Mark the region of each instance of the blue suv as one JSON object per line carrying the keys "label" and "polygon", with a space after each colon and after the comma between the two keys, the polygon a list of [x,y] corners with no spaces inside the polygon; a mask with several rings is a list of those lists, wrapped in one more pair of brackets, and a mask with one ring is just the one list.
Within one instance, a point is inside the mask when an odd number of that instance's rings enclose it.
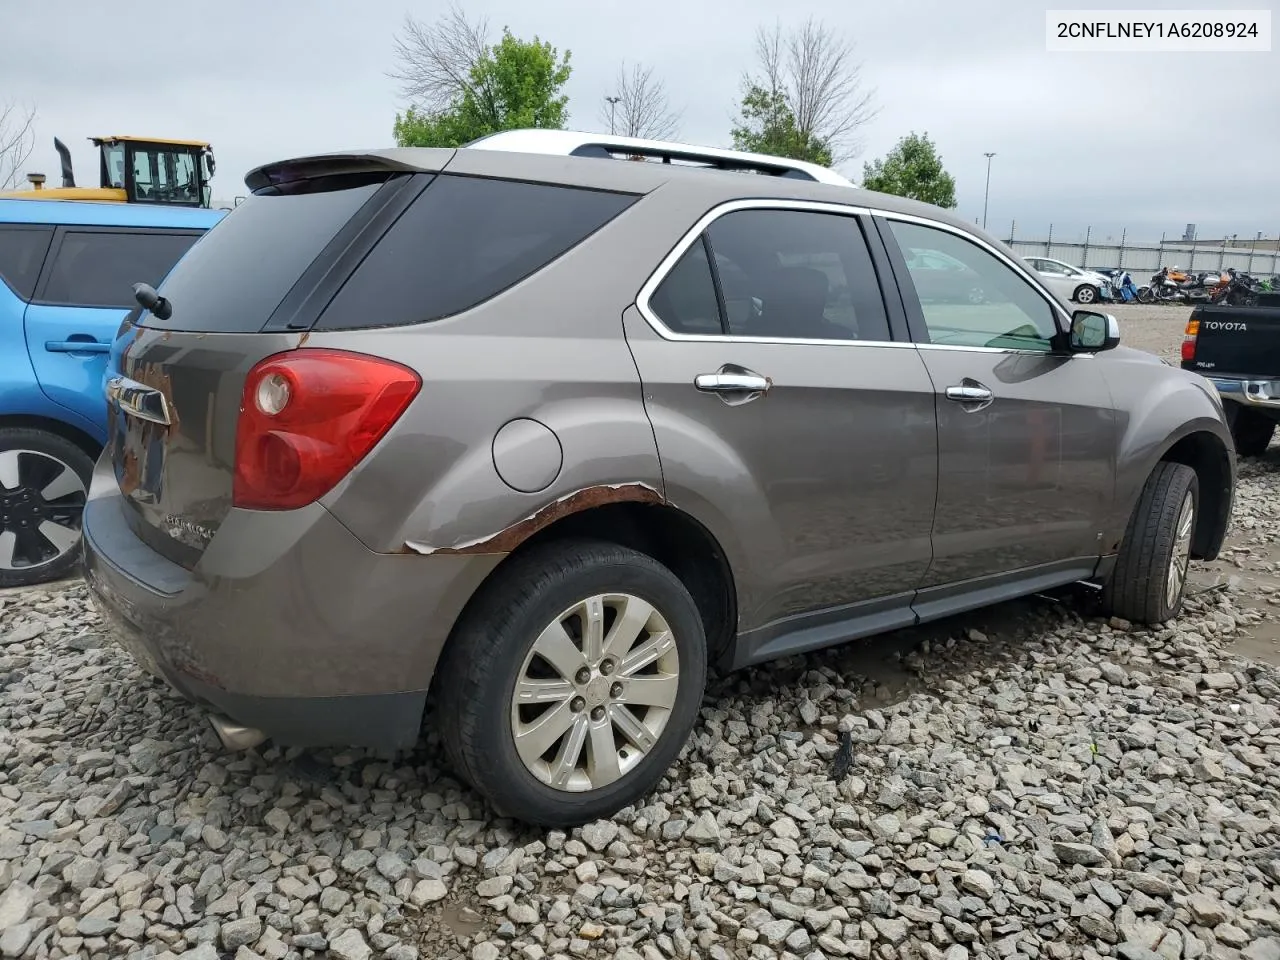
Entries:
{"label": "blue suv", "polygon": [[157,285],[190,246],[225,215],[225,211],[142,204],[16,199],[0,199],[0,587],[23,586],[68,575],[79,556],[81,518],[93,465],[107,437],[106,406],[101,386],[109,349],[123,320],[135,306],[131,284],[141,281]]}

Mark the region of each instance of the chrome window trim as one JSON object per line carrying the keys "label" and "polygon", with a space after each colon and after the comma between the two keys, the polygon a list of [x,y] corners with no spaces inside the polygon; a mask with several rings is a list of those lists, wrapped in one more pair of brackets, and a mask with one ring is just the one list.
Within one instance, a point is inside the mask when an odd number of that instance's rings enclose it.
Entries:
{"label": "chrome window trim", "polygon": [[[1040,280],[1039,275],[1026,264],[1019,271],[1017,259],[996,248],[981,237],[976,236],[961,228],[933,219],[919,216],[872,208],[869,214],[888,220],[897,220],[942,230],[959,237],[987,251],[1013,269],[1051,307],[1060,334],[1070,330],[1070,317],[1058,300]],[[1018,351],[1036,353],[1041,351]],[[1065,320],[1066,328],[1061,324]]]}
{"label": "chrome window trim", "polygon": [[721,217],[740,210],[763,209],[777,209],[834,214],[852,217],[871,213],[868,208],[829,202],[755,198],[728,201],[714,207],[702,216],[681,238],[640,288],[635,301],[637,309],[656,334],[665,340],[681,342],[749,343],[812,345],[820,346],[914,348],[915,344],[909,341],[763,337],[722,334],[687,334],[674,331],[665,325],[652,309],[649,302],[652,295],[683,256],[709,226]]}
{"label": "chrome window trim", "polygon": [[[727,201],[714,207],[698,219],[663,259],[640,288],[635,303],[638,311],[653,331],[664,340],[680,342],[748,343],[851,347],[896,348],[974,352],[996,354],[1040,356],[1052,355],[1052,351],[1046,351],[886,340],[850,340],[738,336],[729,334],[686,334],[673,331],[663,323],[650,306],[650,298],[681,258],[711,224],[729,213],[750,209],[780,209],[824,213],[854,217],[859,215],[895,219],[941,229],[974,243],[1017,271],[1015,261],[992,245],[960,228],[933,219],[874,208],[819,201],[755,198]],[[1042,285],[1035,281],[1031,286],[1051,307],[1056,321],[1069,320],[1062,307]],[[1025,279],[1034,272],[1028,270],[1020,275]]]}

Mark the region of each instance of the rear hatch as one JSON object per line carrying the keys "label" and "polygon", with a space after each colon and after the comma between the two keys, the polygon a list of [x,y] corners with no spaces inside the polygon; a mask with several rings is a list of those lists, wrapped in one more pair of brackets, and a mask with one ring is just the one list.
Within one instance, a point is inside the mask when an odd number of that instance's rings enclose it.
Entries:
{"label": "rear hatch", "polygon": [[1280,379],[1280,310],[1261,307],[1202,306],[1195,307],[1189,321],[1182,367],[1207,376],[1261,379]]}
{"label": "rear hatch", "polygon": [[[299,347],[317,312],[349,272],[350,258],[360,256],[432,177],[365,163],[363,168],[262,186],[192,247],[167,276],[158,291],[173,311],[165,319],[143,310],[134,311],[116,339],[106,377],[110,436],[108,449],[131,529],[157,552],[188,569],[196,564],[232,506],[236,428],[246,375],[262,358]],[[440,151],[445,162],[452,152]]]}

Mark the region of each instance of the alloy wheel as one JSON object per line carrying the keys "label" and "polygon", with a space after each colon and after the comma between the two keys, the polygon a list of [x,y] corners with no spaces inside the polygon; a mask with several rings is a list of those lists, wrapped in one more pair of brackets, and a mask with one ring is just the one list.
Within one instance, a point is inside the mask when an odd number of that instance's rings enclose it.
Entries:
{"label": "alloy wheel", "polygon": [[51,563],[74,549],[80,540],[82,515],[87,496],[85,483],[73,468],[56,457],[34,450],[18,448],[0,451],[0,570],[25,571]]}
{"label": "alloy wheel", "polygon": [[668,622],[651,603],[630,594],[614,593],[591,596],[562,611],[535,639],[518,673],[511,700],[511,728],[516,751],[526,769],[542,782],[569,793],[600,789],[622,778],[645,758],[662,737],[676,702],[680,679],[678,647]]}
{"label": "alloy wheel", "polygon": [[1175,530],[1175,539],[1169,565],[1166,586],[1166,605],[1171,610],[1176,606],[1183,591],[1190,560],[1190,551],[1194,521],[1194,498],[1192,492],[1188,491],[1184,498]]}

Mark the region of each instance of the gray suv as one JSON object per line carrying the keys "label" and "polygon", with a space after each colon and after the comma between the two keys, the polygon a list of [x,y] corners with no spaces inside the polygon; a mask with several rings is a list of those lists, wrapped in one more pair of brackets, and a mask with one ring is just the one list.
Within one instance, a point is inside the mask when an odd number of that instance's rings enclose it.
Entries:
{"label": "gray suv", "polygon": [[[787,161],[650,144],[583,140],[559,155],[490,148],[388,150],[295,159],[263,166],[245,177],[252,195],[194,246],[158,289],[137,285],[139,304],[113,344],[106,384],[112,437],[97,465],[84,518],[86,579],[115,634],[142,666],[209,710],[225,744],[413,746],[429,698],[453,767],[505,816],[565,827],[606,816],[650,792],[680,752],[699,713],[709,666],[732,669],[930,620],[1079,580],[1099,584],[1113,614],[1158,623],[1179,613],[1189,559],[1218,554],[1232,507],[1236,461],[1219,399],[1204,379],[1122,346],[1112,317],[1067,309],[1006,247],[939,208],[830,183]],[[954,261],[979,279],[983,298],[911,267],[931,260]]]}

